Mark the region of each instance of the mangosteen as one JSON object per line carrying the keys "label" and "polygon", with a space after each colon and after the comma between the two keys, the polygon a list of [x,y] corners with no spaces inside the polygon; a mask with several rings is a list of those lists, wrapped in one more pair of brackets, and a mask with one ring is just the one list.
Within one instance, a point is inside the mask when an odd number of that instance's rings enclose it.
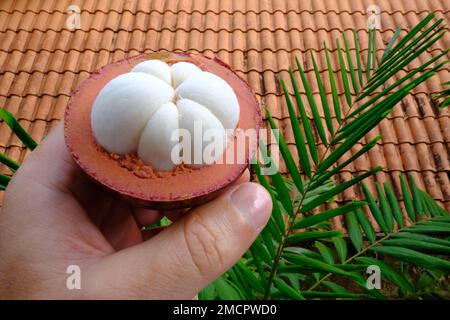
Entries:
{"label": "mangosteen", "polygon": [[[262,123],[260,107],[250,86],[228,66],[216,58],[209,58],[200,54],[167,52],[144,54],[107,65],[84,81],[72,95],[64,117],[66,143],[75,161],[88,176],[108,189],[138,205],[160,210],[169,210],[187,208],[201,204],[212,199],[229,186],[243,173],[257,149],[258,133]],[[256,133],[242,141],[239,136],[249,131]]]}

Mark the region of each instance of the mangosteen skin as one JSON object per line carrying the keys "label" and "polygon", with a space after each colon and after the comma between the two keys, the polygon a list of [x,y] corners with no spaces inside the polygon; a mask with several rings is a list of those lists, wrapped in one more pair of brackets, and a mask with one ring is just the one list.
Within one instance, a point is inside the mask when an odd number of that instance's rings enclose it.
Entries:
{"label": "mangosteen skin", "polygon": [[[257,139],[245,152],[245,161],[239,163],[206,165],[198,169],[172,172],[174,174],[165,174],[160,177],[144,178],[136,176],[133,172],[123,167],[97,144],[91,128],[91,112],[94,101],[101,89],[112,79],[131,70],[135,65],[149,59],[159,59],[170,64],[182,61],[193,63],[205,71],[213,73],[225,80],[233,89],[238,99],[240,107],[240,115],[236,130],[254,129],[258,133],[262,125],[262,118],[259,104],[250,86],[225,63],[216,58],[210,58],[203,55],[183,52],[158,52],[142,54],[107,65],[94,73],[79,86],[72,94],[64,115],[64,132],[66,144],[74,160],[85,173],[96,182],[123,198],[128,200],[134,205],[141,206],[157,210],[171,210],[182,209],[196,206],[212,200],[238,179],[248,166],[251,158],[257,151]],[[230,152],[238,152],[229,146],[223,156]]]}

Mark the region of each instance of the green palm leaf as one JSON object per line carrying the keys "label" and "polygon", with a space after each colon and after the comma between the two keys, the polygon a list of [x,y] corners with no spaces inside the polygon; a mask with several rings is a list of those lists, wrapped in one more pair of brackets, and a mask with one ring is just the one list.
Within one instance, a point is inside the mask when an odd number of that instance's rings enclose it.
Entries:
{"label": "green palm leaf", "polygon": [[334,135],[334,131],[330,110],[327,99],[326,98],[326,94],[325,90],[317,64],[312,50],[310,50],[310,54],[314,69],[316,79],[319,90],[320,97],[327,127],[327,128],[331,135]]}
{"label": "green palm leaf", "polygon": [[[291,70],[290,75],[291,81],[294,91],[297,105],[300,115],[302,122],[303,127],[308,145],[313,162],[317,164],[318,160],[318,152],[315,143],[314,136],[309,120],[307,116],[306,109],[302,101],[298,87],[294,75]],[[297,62],[299,64],[298,59]]]}
{"label": "green palm leaf", "polygon": [[381,247],[375,247],[371,249],[373,251],[377,253],[390,256],[398,259],[402,261],[410,262],[417,265],[434,270],[442,270],[445,272],[450,272],[450,262],[445,260],[428,255],[409,249],[401,247],[393,246],[383,246]]}
{"label": "green palm leaf", "polygon": [[20,124],[14,117],[12,114],[5,109],[4,108],[0,108],[0,117],[11,129],[23,143],[25,146],[31,150],[33,150],[36,148],[37,144],[32,138]]}
{"label": "green palm leaf", "polygon": [[289,297],[293,299],[302,300],[304,300],[304,298],[301,293],[297,290],[293,288],[288,285],[282,280],[278,278],[274,278],[274,282],[276,286],[281,292],[285,294]]}
{"label": "green palm leaf", "polygon": [[[295,163],[287,145],[282,135],[279,134],[279,130],[269,112],[266,109],[267,118],[272,129],[272,131],[277,141],[282,155],[293,181],[300,192],[303,192],[303,185],[299,171]],[[278,174],[273,175],[273,179],[276,179],[279,184],[281,183],[284,184],[284,182],[280,181],[280,175]],[[292,212],[292,208],[286,208],[287,212]],[[283,194],[285,191],[287,197],[287,190],[283,190]],[[285,201],[290,202],[290,199]],[[285,195],[279,195],[283,197]]]}
{"label": "green palm leaf", "polygon": [[[445,88],[437,94],[435,95],[435,99],[440,100],[439,104],[438,102],[438,107],[441,109],[445,108],[450,106],[450,88]],[[442,84],[444,88],[445,87],[450,86],[450,80],[449,82],[445,82]]]}
{"label": "green palm leaf", "polygon": [[338,122],[341,123],[342,119],[341,114],[341,107],[339,101],[338,91],[337,89],[335,77],[332,64],[331,65],[331,60],[330,56],[329,51],[325,43],[324,42],[324,46],[327,63],[327,67],[329,75],[329,78],[331,89],[333,100],[333,104],[336,117]]}
{"label": "green palm leaf", "polygon": [[355,214],[353,211],[352,211],[345,214],[346,221],[348,233],[351,240],[355,248],[358,252],[362,250],[363,244],[363,240],[361,230]]}
{"label": "green palm leaf", "polygon": [[351,203],[344,206],[333,209],[328,210],[305,218],[299,219],[294,223],[293,228],[298,229],[307,228],[315,225],[319,223],[330,219],[330,218],[338,216],[355,209],[366,204],[365,202],[360,201],[356,201]]}
{"label": "green palm leaf", "polygon": [[373,244],[376,240],[376,234],[374,229],[372,225],[361,208],[357,208],[355,211],[355,214],[358,222],[365,234],[368,240]]}
{"label": "green palm leaf", "polygon": [[0,163],[2,163],[9,167],[14,173],[19,167],[21,165],[4,154],[2,153],[0,153]]}
{"label": "green palm leaf", "polygon": [[338,231],[326,231],[322,232],[316,231],[309,231],[307,232],[302,232],[296,233],[291,235],[286,238],[286,241],[294,244],[299,242],[308,241],[327,238],[339,236],[342,234]]}
{"label": "green palm leaf", "polygon": [[[284,94],[290,117],[291,124],[293,131],[300,162],[299,166],[300,165],[303,169],[308,177],[311,177],[311,168],[309,162],[308,154],[305,145],[305,140],[303,136],[297,116],[292,105],[289,93],[287,89],[284,81],[280,78],[280,83],[283,89]],[[299,182],[300,192],[303,192],[303,184]],[[288,70],[292,78],[293,77],[292,70]]]}
{"label": "green palm leaf", "polygon": [[339,40],[337,38],[336,40],[338,54],[340,66],[340,71],[341,75],[342,83],[344,87],[344,91],[347,103],[351,107],[352,103],[351,93],[348,80],[347,69],[342,51]]}
{"label": "green palm leaf", "polygon": [[315,124],[319,135],[322,141],[325,146],[328,144],[324,128],[322,124],[321,120],[316,103],[311,90],[305,74],[298,59],[296,57],[296,62],[298,70],[300,74],[303,86],[305,90],[307,96],[308,102],[312,112],[314,121]]}
{"label": "green palm leaf", "polygon": [[348,250],[347,249],[347,244],[345,240],[344,240],[340,237],[334,237],[333,236],[332,241],[336,249],[337,254],[339,259],[341,263],[344,263],[346,260]]}

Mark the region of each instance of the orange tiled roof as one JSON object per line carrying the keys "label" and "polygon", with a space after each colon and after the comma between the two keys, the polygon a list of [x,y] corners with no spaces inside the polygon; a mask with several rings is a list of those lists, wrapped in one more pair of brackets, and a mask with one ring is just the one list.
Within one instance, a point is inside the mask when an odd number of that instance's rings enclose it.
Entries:
{"label": "orange tiled roof", "polygon": [[[281,128],[285,128],[288,143],[293,147],[294,138],[287,129],[288,115],[276,78],[280,76],[286,78],[288,66],[294,66],[294,57],[298,56],[303,62],[317,98],[318,94],[307,50],[312,48],[319,60],[319,67],[323,69],[325,65],[322,42],[326,41],[332,48],[336,37],[342,32],[356,28],[363,48],[367,48],[366,7],[374,2],[381,8],[381,28],[377,46],[379,54],[397,27],[401,25],[403,35],[427,13],[432,11],[449,22],[450,0],[353,1],[349,0],[203,0],[109,1],[43,0],[39,1],[3,0],[0,4],[0,103],[16,116],[36,140],[40,141],[50,127],[62,117],[71,92],[92,72],[105,64],[146,51],[161,50],[189,50],[217,56],[229,64],[251,84],[261,102],[269,108]],[[449,73],[446,69],[426,84],[420,86],[384,121],[368,135],[366,142],[382,131],[385,136],[376,148],[347,168],[341,178],[347,179],[355,172],[362,172],[381,164],[385,169],[375,177],[381,181],[388,179],[398,186],[396,176],[399,171],[408,171],[417,178],[420,185],[450,210],[449,154],[450,132],[449,110],[438,112],[429,94],[441,90],[441,82],[450,80]],[[22,161],[27,152],[5,124],[0,124],[0,149],[14,159]],[[67,8],[71,4],[78,5],[81,11],[81,28],[73,31],[66,29]],[[449,32],[420,58],[422,63],[450,46]],[[343,198],[355,197],[356,189],[347,191]],[[373,178],[369,184],[373,187]]]}

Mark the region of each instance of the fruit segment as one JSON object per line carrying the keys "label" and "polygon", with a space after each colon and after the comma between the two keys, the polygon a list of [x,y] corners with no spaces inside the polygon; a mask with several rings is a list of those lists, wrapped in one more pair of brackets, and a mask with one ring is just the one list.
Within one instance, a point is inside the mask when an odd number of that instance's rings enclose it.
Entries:
{"label": "fruit segment", "polygon": [[[198,167],[205,164],[212,164],[213,161],[222,154],[226,146],[226,133],[222,124],[214,114],[202,105],[188,99],[180,99],[177,103],[180,113],[180,127],[186,130],[186,133],[192,133],[183,138],[191,141],[185,141],[184,145],[187,146],[182,150],[183,154],[182,159],[192,167]],[[204,137],[198,137],[202,132]],[[214,143],[210,144],[210,140],[214,140]],[[188,162],[191,158],[195,161]]]}
{"label": "fruit segment", "polygon": [[[173,163],[171,159],[180,153],[179,146],[179,137],[177,132],[179,120],[179,116],[177,108],[171,101],[161,106],[150,119],[147,123],[141,135],[137,155],[146,163],[150,163],[156,170],[165,171],[172,170],[175,165],[180,163]],[[166,143],[157,143],[163,141]]]}
{"label": "fruit segment", "polygon": [[105,86],[99,93],[95,101],[92,109],[91,118],[92,129],[98,143],[110,153],[126,154],[136,151],[141,133],[150,117],[162,104],[172,101],[174,95],[174,91],[171,86],[154,76],[145,73],[135,72],[123,74],[111,80]]}

